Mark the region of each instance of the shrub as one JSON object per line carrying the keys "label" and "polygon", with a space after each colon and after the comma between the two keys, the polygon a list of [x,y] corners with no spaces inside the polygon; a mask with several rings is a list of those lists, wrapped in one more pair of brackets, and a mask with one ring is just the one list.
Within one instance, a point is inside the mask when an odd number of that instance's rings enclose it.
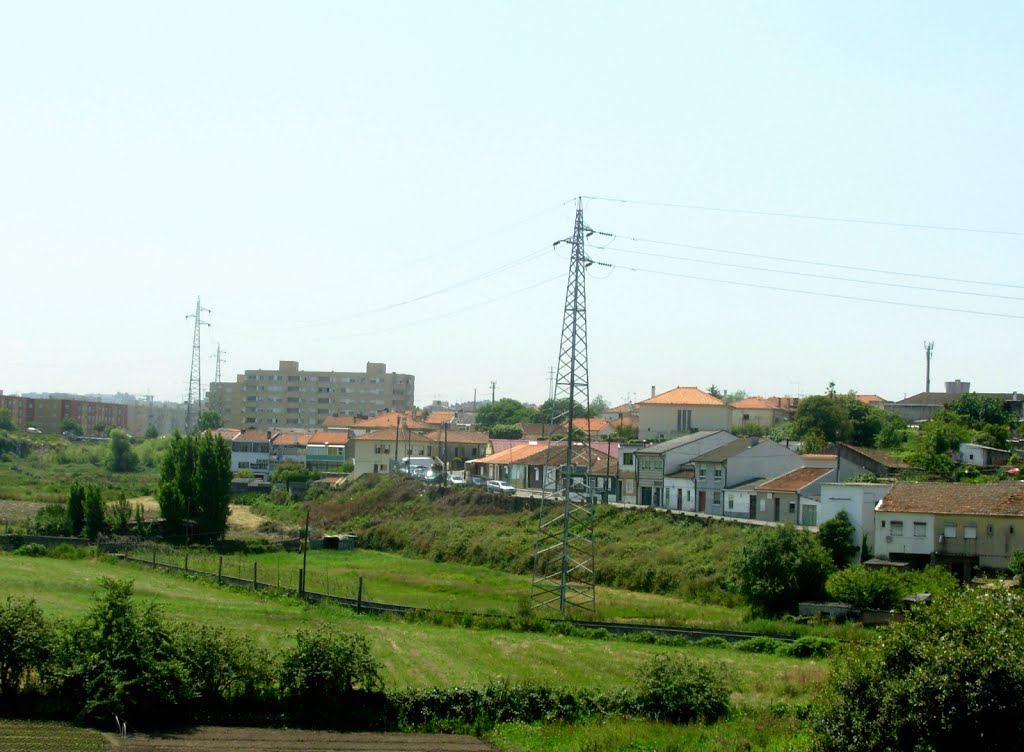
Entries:
{"label": "shrub", "polygon": [[768,637],[761,636],[738,642],[734,644],[735,649],[744,652],[748,652],[768,654],[776,654],[785,644],[780,640]]}
{"label": "shrub", "polygon": [[650,718],[678,723],[696,720],[707,722],[723,717],[729,710],[729,683],[724,665],[704,663],[679,655],[671,656],[660,654],[652,657],[642,665],[637,678],[637,704],[641,713]]}
{"label": "shrub", "polygon": [[361,635],[337,634],[324,626],[315,631],[300,631],[296,636],[296,646],[282,655],[280,684],[282,699],[293,707],[298,718],[314,725],[331,725],[344,727],[346,721],[351,721],[359,703],[355,701],[362,694],[379,692],[382,688],[379,662],[371,655],[368,641]]}
{"label": "shrub", "polygon": [[698,639],[692,643],[696,646],[719,649],[729,648],[731,644],[729,641],[721,637],[715,636],[709,636]]}
{"label": "shrub", "polygon": [[905,622],[888,625],[884,638],[853,647],[835,661],[825,691],[812,718],[816,747],[824,752],[844,750],[944,750],[1016,748],[1024,734],[1024,604],[1020,595],[1005,591],[964,591],[936,599],[930,607],[915,609]]}
{"label": "shrub", "polygon": [[755,614],[774,615],[795,609],[797,603],[803,600],[813,600],[820,597],[827,577],[834,568],[829,555],[816,539],[809,534],[796,530],[792,525],[757,530],[737,554],[733,566],[739,588]]}
{"label": "shrub", "polygon": [[15,694],[32,673],[42,674],[44,665],[48,659],[52,637],[52,630],[35,601],[9,596],[0,608],[0,699],[7,701]]}
{"label": "shrub", "polygon": [[90,549],[85,546],[69,544],[70,543],[61,543],[48,549],[46,553],[47,557],[51,558],[67,560],[74,560],[87,558],[90,554]]}
{"label": "shrub", "polygon": [[28,543],[17,548],[14,552],[17,555],[33,557],[44,557],[47,555],[47,551],[46,547],[38,543]]}
{"label": "shrub", "polygon": [[861,566],[855,566],[838,571],[830,575],[826,583],[826,590],[833,599],[861,608],[889,610],[898,606],[906,588],[906,584],[897,573],[887,569],[872,570]]}
{"label": "shrub", "polygon": [[70,532],[67,515],[63,506],[59,504],[46,504],[37,511],[35,519],[35,530],[40,535],[63,536]]}
{"label": "shrub", "polygon": [[835,517],[822,524],[819,528],[818,540],[829,554],[834,564],[837,568],[845,567],[861,549],[855,541],[856,530],[845,510],[840,510]]}
{"label": "shrub", "polygon": [[776,652],[777,654],[792,657],[800,658],[825,657],[832,653],[838,644],[835,639],[815,636],[803,636],[793,642],[780,645]]}

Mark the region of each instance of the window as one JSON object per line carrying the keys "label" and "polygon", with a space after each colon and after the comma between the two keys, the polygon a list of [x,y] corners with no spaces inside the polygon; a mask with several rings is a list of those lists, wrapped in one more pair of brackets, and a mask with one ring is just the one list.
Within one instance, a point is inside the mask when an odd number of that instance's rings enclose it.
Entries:
{"label": "window", "polygon": [[690,410],[677,409],[677,420],[676,431],[688,431],[691,429],[692,417],[692,411]]}
{"label": "window", "polygon": [[927,527],[925,522],[916,522],[916,520],[913,524],[913,534],[915,538],[922,538],[926,537],[926,527]]}
{"label": "window", "polygon": [[634,481],[628,478],[625,482],[625,493],[628,495],[634,495]]}
{"label": "window", "polygon": [[634,466],[634,453],[630,452],[623,455],[622,458],[622,462],[623,466]]}
{"label": "window", "polygon": [[703,468],[700,468],[698,472],[698,476],[699,480],[703,481],[706,480],[706,469],[702,467]]}
{"label": "window", "polygon": [[903,521],[893,520],[890,525],[890,535],[893,537],[901,537],[903,534]]}
{"label": "window", "polygon": [[734,510],[734,498],[731,494],[728,499],[728,509],[732,510],[733,508]]}
{"label": "window", "polygon": [[713,494],[713,505],[720,505],[722,502],[722,492],[716,490]]}
{"label": "window", "polygon": [[720,468],[714,470],[714,481],[719,482],[722,480],[723,472]]}
{"label": "window", "polygon": [[964,539],[977,539],[977,528],[976,524],[970,523],[965,525],[964,530]]}
{"label": "window", "polygon": [[955,539],[957,536],[957,527],[956,523],[952,522],[945,522],[943,530],[943,537],[946,539]]}
{"label": "window", "polygon": [[788,503],[788,510],[790,514],[795,514],[796,512],[796,502],[792,501]]}

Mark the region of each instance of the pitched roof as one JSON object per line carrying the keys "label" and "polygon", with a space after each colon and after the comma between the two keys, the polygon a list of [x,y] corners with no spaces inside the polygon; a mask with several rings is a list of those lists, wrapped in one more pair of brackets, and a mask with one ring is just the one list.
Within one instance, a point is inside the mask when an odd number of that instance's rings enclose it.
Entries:
{"label": "pitched roof", "polygon": [[349,437],[348,433],[343,431],[321,431],[313,434],[309,437],[308,444],[339,445],[343,445],[347,444]]}
{"label": "pitched roof", "polygon": [[352,427],[364,430],[400,426],[404,429],[425,431],[435,429],[437,426],[417,419],[409,415],[400,413],[386,413],[380,415],[355,422]]}
{"label": "pitched roof", "polygon": [[694,458],[691,462],[722,462],[757,444],[752,444],[749,438],[738,438],[733,441]]}
{"label": "pitched roof", "polygon": [[635,405],[632,403],[624,403],[624,404],[604,410],[604,414],[628,415],[636,412]]}
{"label": "pitched roof", "polygon": [[804,488],[822,479],[829,474],[835,471],[831,468],[817,468],[803,467],[764,482],[757,486],[758,490],[784,492],[798,492]]}
{"label": "pitched roof", "polygon": [[536,445],[537,440],[525,439],[490,439],[490,444],[493,452],[499,452],[517,446],[533,443]]}
{"label": "pitched roof", "polygon": [[730,403],[731,407],[738,409],[758,409],[775,410],[784,409],[776,402],[771,401],[761,397],[752,397],[745,399]]}
{"label": "pitched roof", "polygon": [[[396,430],[393,428],[381,428],[383,429],[373,430],[353,438],[354,441],[373,441],[394,442],[396,439]],[[398,432],[397,440],[400,442],[423,441],[430,441],[421,433],[410,432],[403,430]]]}
{"label": "pitched roof", "polygon": [[[467,461],[467,464],[514,464],[537,465],[565,465],[567,447],[565,442],[532,442],[491,454],[486,457]],[[593,472],[613,474],[617,472],[617,461],[601,450],[591,447],[590,467]]]}
{"label": "pitched roof", "polygon": [[870,405],[878,405],[889,402],[878,395],[870,394],[857,394],[855,396],[857,400]]}
{"label": "pitched roof", "polygon": [[250,429],[240,433],[233,438],[231,442],[267,442],[271,437],[276,435],[276,432],[262,430]]}
{"label": "pitched roof", "polygon": [[444,431],[440,430],[434,430],[421,435],[431,441],[444,443],[445,439],[450,444],[481,444],[486,445],[489,440],[487,432],[477,431],[447,431],[447,440]]}
{"label": "pitched roof", "polygon": [[897,482],[883,498],[875,511],[882,512],[921,513],[955,515],[971,515],[1024,517],[1024,483],[1016,481],[988,484],[977,484],[930,482],[915,483]]}
{"label": "pitched roof", "polygon": [[240,429],[223,427],[216,429],[208,430],[205,432],[215,436],[219,436],[230,442],[241,433]]}
{"label": "pitched roof", "polygon": [[546,438],[553,433],[558,433],[564,430],[562,427],[556,424],[536,423],[530,423],[520,422],[519,425],[523,432],[524,438],[531,437],[535,437]]}
{"label": "pitched roof", "polygon": [[304,446],[308,444],[311,433],[282,432],[274,437],[273,442],[274,446]]}
{"label": "pitched roof", "polygon": [[526,458],[538,452],[543,446],[538,442],[526,442],[505,449],[501,451],[497,451],[485,457],[467,461],[468,463],[481,464],[520,464]]}
{"label": "pitched roof", "polygon": [[[587,431],[591,433],[600,431],[610,426],[610,421],[600,418],[575,418],[573,422],[574,426],[580,430]],[[567,427],[567,423],[562,423],[563,428]]]}
{"label": "pitched roof", "polygon": [[454,422],[457,412],[449,410],[434,410],[423,420],[427,423],[435,425],[441,425]]}
{"label": "pitched roof", "polygon": [[351,416],[329,416],[321,424],[323,428],[327,429],[350,428],[355,426],[361,419]]}
{"label": "pitched roof", "polygon": [[654,396],[637,404],[642,405],[687,405],[710,406],[726,406],[723,401],[696,387],[679,387]]}
{"label": "pitched roof", "polygon": [[704,430],[678,437],[662,442],[650,445],[636,451],[639,453],[652,453],[663,454],[671,450],[711,436],[720,433],[725,433],[719,430]]}
{"label": "pitched roof", "polygon": [[912,466],[900,459],[879,450],[869,448],[853,446],[853,445],[837,442],[837,446],[867,458],[892,470],[908,470],[913,469]]}

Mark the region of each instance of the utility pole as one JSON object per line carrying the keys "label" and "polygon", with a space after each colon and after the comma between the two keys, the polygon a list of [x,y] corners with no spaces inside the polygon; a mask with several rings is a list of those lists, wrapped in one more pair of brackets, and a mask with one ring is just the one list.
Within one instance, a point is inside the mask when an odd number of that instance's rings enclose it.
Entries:
{"label": "utility pole", "polygon": [[[216,353],[211,357],[215,359],[215,378],[213,384],[221,384],[221,366],[227,351],[223,351],[218,341]],[[218,393],[214,401],[213,394],[214,386],[210,384],[212,409],[216,410],[223,418],[223,408],[221,396],[218,388]]]}
{"label": "utility pole", "polygon": [[493,405],[495,401],[496,387],[496,381],[492,380],[490,383],[492,395],[492,399],[491,401]]}
{"label": "utility pole", "polygon": [[[193,346],[186,414],[186,433],[190,432],[196,427],[201,411],[202,404],[201,383],[201,355],[200,338],[201,326],[211,326],[208,322],[202,320],[202,313],[213,313],[210,309],[201,307],[200,297],[197,295],[196,309],[194,314],[187,315],[185,319],[194,319],[194,329]],[[194,399],[196,404],[193,410],[193,403]]]}
{"label": "utility pole", "polygon": [[[585,255],[584,239],[595,232],[583,222],[582,198],[578,200],[572,237],[555,243],[570,242],[572,247],[553,400],[565,399],[568,409],[566,414],[568,429],[563,466],[556,465],[556,478],[561,470],[561,480],[555,484],[562,493],[561,501],[542,498],[535,549],[531,593],[531,607],[557,608],[562,615],[572,609],[595,611],[594,536],[594,504],[591,483],[592,460],[589,429],[581,441],[572,440],[577,401],[585,411],[589,411],[589,370],[587,348],[585,271],[595,262]],[[573,489],[575,473],[583,475],[582,491]],[[561,447],[549,444],[548,463]]]}
{"label": "utility pole", "polygon": [[930,392],[930,385],[931,363],[934,346],[934,341],[924,341],[924,347],[926,354],[926,392]]}

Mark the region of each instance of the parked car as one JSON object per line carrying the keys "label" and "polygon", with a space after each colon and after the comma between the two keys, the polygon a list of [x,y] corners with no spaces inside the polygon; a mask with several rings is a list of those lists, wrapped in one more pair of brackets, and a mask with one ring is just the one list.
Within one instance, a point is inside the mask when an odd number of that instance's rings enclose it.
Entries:
{"label": "parked car", "polygon": [[461,474],[449,473],[448,478],[449,483],[453,486],[463,486],[467,485],[467,481],[465,476]]}
{"label": "parked car", "polygon": [[486,485],[487,491],[509,495],[516,495],[516,488],[504,481],[498,480],[488,480]]}
{"label": "parked car", "polygon": [[487,481],[484,477],[476,475],[471,475],[468,479],[469,485],[483,487],[487,485]]}

